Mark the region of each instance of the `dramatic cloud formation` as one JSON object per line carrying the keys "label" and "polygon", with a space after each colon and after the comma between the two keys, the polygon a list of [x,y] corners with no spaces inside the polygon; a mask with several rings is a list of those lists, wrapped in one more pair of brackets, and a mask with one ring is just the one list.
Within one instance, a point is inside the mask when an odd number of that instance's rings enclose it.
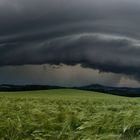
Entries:
{"label": "dramatic cloud formation", "polygon": [[63,0],[29,0],[31,1],[23,0],[0,0],[0,66],[17,65],[21,65],[32,64],[37,65],[44,64],[59,65],[64,64],[73,66],[79,64],[81,67],[86,68],[96,69],[102,72],[108,72],[127,75],[134,78],[140,82],[140,75],[139,71],[140,67],[140,30],[139,26],[140,22],[139,16],[140,10],[140,2],[136,0],[85,0],[73,0],[69,1]]}
{"label": "dramatic cloud formation", "polygon": [[53,64],[58,65],[62,64],[71,65],[81,64],[82,67],[86,67],[95,69],[99,69],[100,71],[118,73],[125,74],[129,74],[135,76],[139,80],[140,57],[139,55],[140,49],[140,42],[134,39],[117,36],[98,34],[80,34],[76,35],[72,35],[58,38],[47,41],[42,42],[22,43],[16,43],[4,44],[0,48],[1,56],[0,62],[1,66],[10,65],[14,65],[37,64],[45,64],[45,63],[53,65]]}

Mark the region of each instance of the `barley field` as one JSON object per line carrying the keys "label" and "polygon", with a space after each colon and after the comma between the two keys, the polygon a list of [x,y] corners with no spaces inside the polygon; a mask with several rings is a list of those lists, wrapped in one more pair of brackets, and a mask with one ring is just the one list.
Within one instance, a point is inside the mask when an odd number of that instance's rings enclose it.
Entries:
{"label": "barley field", "polygon": [[70,89],[60,89],[58,90],[35,91],[27,92],[10,92],[8,93],[4,92],[0,92],[0,140],[140,140],[140,98],[134,98],[122,97],[93,92],[76,90]]}

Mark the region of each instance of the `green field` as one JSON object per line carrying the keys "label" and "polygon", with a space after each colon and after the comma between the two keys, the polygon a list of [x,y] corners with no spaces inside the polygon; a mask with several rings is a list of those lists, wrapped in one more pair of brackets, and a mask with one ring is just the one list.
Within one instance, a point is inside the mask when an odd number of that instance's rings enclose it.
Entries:
{"label": "green field", "polygon": [[84,91],[67,89],[65,90],[51,90],[45,91],[23,92],[9,92],[11,93],[1,92],[0,95],[0,140],[140,140],[140,98],[133,98],[121,97],[99,93]]}

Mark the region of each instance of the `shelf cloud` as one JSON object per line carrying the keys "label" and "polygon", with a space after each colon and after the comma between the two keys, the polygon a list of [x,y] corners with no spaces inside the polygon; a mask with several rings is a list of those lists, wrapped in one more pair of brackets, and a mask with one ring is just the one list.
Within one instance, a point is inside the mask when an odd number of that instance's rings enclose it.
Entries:
{"label": "shelf cloud", "polygon": [[26,65],[30,64],[33,65],[40,65],[44,64],[57,65],[66,64],[64,65],[74,66],[80,64],[81,67],[85,68],[96,69],[102,72],[108,72],[127,75],[139,81],[140,81],[140,75],[139,71],[140,67],[140,27],[139,29],[140,21],[139,17],[140,9],[140,2],[136,0],[90,0],[73,0],[69,1],[63,0],[29,0],[31,1],[23,0],[0,0],[0,67]]}

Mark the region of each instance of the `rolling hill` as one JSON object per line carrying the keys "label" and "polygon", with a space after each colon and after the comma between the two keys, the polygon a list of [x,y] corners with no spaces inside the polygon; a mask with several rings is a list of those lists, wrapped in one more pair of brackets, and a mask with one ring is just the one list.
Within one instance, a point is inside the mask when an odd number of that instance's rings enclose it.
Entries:
{"label": "rolling hill", "polygon": [[140,136],[140,118],[139,120],[140,113],[139,109],[140,103],[140,98],[135,98],[121,97],[97,92],[71,89],[57,89],[53,90],[32,91],[12,92],[0,92],[0,139],[3,140],[139,140]]}
{"label": "rolling hill", "polygon": [[[78,89],[82,90],[91,91],[100,92],[110,94],[122,96],[133,97],[140,97],[140,88],[136,88],[120,87],[115,87],[105,86],[97,84],[93,84],[91,85],[84,86],[78,87],[71,87],[71,89]],[[53,86],[43,85],[11,85],[3,84],[5,85],[0,85],[0,91],[28,91],[42,90],[59,89],[68,89],[68,87]]]}

